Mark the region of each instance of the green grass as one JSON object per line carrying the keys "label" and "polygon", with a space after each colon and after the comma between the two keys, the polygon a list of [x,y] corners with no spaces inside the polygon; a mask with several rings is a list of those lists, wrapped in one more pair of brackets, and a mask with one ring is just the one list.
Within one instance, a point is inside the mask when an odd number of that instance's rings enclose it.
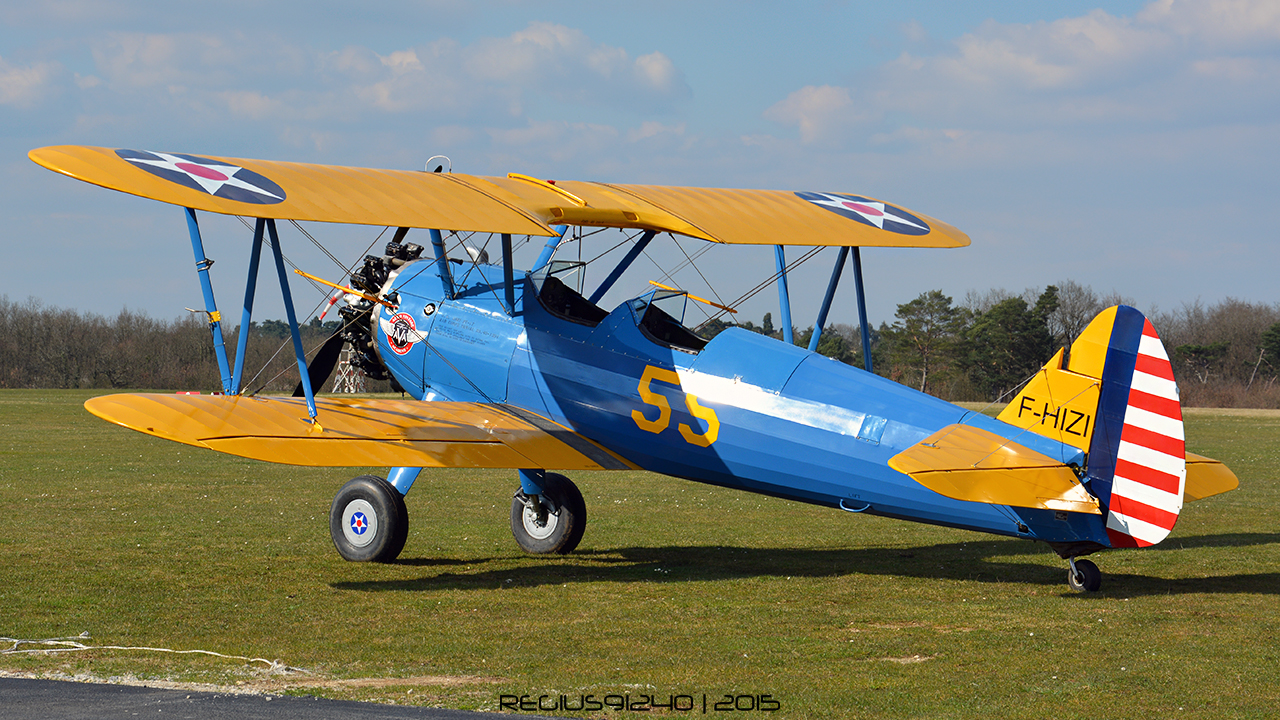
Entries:
{"label": "green grass", "polygon": [[48,675],[60,673],[236,684],[337,697],[496,710],[500,695],[668,694],[770,694],[782,704],[773,717],[1105,717],[1272,718],[1280,704],[1275,668],[1280,664],[1280,533],[1275,529],[1280,490],[1280,415],[1188,412],[1188,448],[1226,461],[1241,478],[1240,490],[1189,505],[1170,539],[1154,550],[1099,554],[1104,591],[1084,597],[1066,590],[1065,565],[1041,544],[849,514],[639,473],[575,473],[588,503],[590,527],[579,551],[564,558],[521,555],[507,530],[512,473],[459,471],[426,472],[407,499],[412,529],[401,562],[390,566],[345,563],[328,538],[327,513],[333,493],[360,470],[295,468],[246,461],[143,436],[99,421],[80,408],[90,392],[0,390],[0,499],[7,518],[0,540],[0,635],[31,639],[92,633],[94,644],[194,649],[275,659],[311,674],[269,675],[257,665],[208,657],[104,650],[56,655],[1,655],[0,669]]}

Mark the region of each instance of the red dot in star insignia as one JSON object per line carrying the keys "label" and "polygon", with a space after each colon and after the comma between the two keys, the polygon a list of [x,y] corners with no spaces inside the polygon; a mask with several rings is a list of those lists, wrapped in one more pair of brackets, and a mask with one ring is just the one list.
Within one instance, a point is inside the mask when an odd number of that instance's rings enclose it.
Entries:
{"label": "red dot in star insignia", "polygon": [[229,177],[209,167],[191,163],[176,163],[174,166],[192,175],[216,181],[227,181]]}
{"label": "red dot in star insignia", "polygon": [[867,215],[878,216],[884,216],[883,212],[873,207],[859,203],[849,202],[844,202],[843,205],[848,208]]}

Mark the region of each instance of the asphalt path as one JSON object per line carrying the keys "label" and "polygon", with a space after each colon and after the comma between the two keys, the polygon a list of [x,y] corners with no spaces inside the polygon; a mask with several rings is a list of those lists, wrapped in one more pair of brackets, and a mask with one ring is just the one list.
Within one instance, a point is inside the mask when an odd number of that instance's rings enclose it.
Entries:
{"label": "asphalt path", "polygon": [[[348,720],[353,717],[371,720],[471,720],[512,716],[500,714],[287,696],[236,694],[165,689],[126,685],[101,684],[39,679],[0,678],[0,720],[26,720],[37,718],[52,720],[132,720],[136,718],[223,720]],[[538,717],[520,714],[520,718]]]}

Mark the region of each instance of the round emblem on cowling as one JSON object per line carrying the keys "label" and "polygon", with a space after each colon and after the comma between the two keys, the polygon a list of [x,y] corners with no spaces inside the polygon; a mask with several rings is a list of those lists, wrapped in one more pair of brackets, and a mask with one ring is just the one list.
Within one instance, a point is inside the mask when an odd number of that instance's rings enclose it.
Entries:
{"label": "round emblem on cowling", "polygon": [[387,341],[394,353],[401,355],[408,353],[412,348],[417,335],[415,322],[410,314],[401,312],[394,315],[389,321],[389,327],[386,331]]}

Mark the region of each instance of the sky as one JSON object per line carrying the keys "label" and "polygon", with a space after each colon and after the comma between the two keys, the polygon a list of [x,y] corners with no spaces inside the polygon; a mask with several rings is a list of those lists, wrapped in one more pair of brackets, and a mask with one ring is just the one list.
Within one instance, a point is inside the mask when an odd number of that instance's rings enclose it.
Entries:
{"label": "sky", "polygon": [[[0,296],[111,316],[125,308],[169,320],[202,303],[182,212],[178,208],[86,185],[37,167],[25,154],[35,147],[65,144],[418,170],[430,157],[445,154],[456,172],[631,183],[843,192],[872,196],[950,223],[971,236],[972,246],[951,250],[866,249],[863,258],[870,322],[891,322],[897,306],[935,288],[957,299],[999,287],[1015,294],[1068,280],[1128,298],[1144,312],[1235,299],[1276,304],[1280,245],[1280,3],[1270,0],[870,2],[589,2],[453,1],[213,3],[48,0],[0,5]],[[774,272],[771,250],[685,242],[655,250],[603,304],[618,302],[684,258],[705,250],[675,281],[692,293],[732,300]],[[238,317],[251,232],[233,218],[201,215],[220,307]],[[796,326],[812,325],[835,255],[828,250],[795,272],[791,286]],[[379,229],[315,225],[305,228],[348,263],[362,256]],[[294,230],[281,240],[287,254],[303,268],[338,281],[341,272]],[[857,323],[852,282],[845,278],[829,321]],[[741,321],[778,311],[776,294],[768,290],[742,305]],[[277,288],[261,284],[258,317],[283,317]],[[304,317],[323,295],[305,286],[293,289]],[[603,251],[584,243],[584,258]]]}

